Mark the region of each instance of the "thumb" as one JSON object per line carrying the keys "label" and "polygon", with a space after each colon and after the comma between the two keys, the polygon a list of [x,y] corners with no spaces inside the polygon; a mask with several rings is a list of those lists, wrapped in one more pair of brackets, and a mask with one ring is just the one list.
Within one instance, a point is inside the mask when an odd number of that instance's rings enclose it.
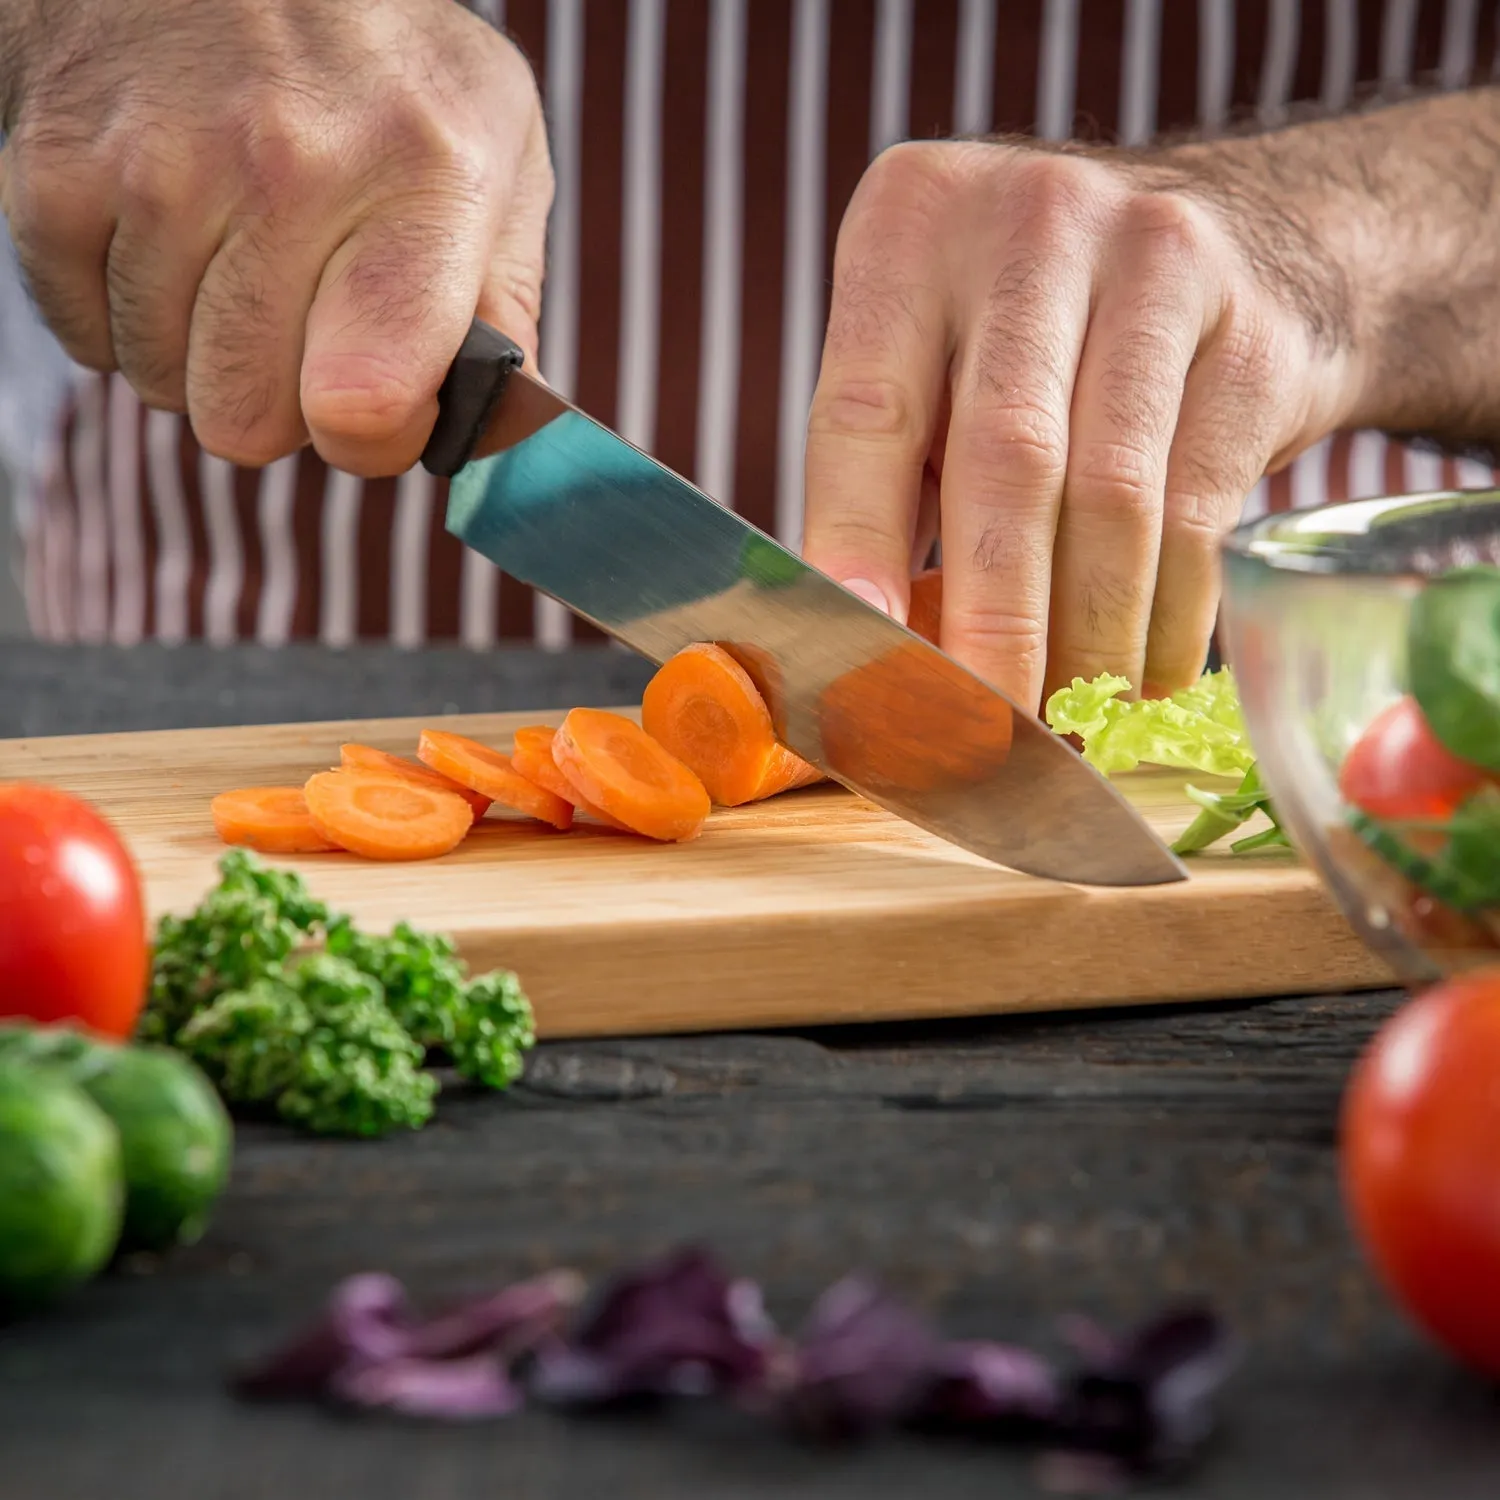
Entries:
{"label": "thumb", "polygon": [[488,237],[482,215],[462,205],[428,200],[415,215],[410,204],[388,203],[366,216],[328,260],[307,318],[300,386],[302,412],[315,448],[329,465],[369,477],[402,473],[417,461],[437,416],[437,391],[469,327],[482,285]]}

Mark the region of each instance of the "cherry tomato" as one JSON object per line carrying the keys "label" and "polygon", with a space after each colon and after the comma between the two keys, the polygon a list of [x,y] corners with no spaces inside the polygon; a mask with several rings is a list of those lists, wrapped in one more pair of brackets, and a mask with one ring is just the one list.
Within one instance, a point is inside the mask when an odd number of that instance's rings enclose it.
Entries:
{"label": "cherry tomato", "polygon": [[72,1020],[97,1033],[122,1039],[131,1033],[145,998],[150,957],[145,910],[137,869],[113,828],[89,805],[56,788],[26,783],[0,784],[0,1017],[23,1017],[46,1023]]}
{"label": "cherry tomato", "polygon": [[1408,696],[1392,705],[1375,718],[1347,756],[1340,771],[1339,788],[1344,800],[1375,818],[1445,820],[1458,805],[1489,781],[1485,773],[1452,755],[1433,734],[1415,700]]}
{"label": "cherry tomato", "polygon": [[1366,1251],[1389,1288],[1420,1324],[1462,1360],[1493,1376],[1500,1376],[1500,968],[1486,968],[1448,980],[1413,1000],[1385,1025],[1356,1068],[1345,1097],[1342,1119],[1342,1172],[1346,1197]]}

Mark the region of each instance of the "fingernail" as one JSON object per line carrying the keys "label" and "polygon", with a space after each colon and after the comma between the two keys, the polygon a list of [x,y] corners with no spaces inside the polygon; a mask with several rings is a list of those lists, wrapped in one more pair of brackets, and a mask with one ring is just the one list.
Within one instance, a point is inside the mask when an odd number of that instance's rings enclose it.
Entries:
{"label": "fingernail", "polygon": [[842,586],[868,604],[889,616],[894,613],[886,595],[876,584],[864,579],[857,578],[844,580]]}

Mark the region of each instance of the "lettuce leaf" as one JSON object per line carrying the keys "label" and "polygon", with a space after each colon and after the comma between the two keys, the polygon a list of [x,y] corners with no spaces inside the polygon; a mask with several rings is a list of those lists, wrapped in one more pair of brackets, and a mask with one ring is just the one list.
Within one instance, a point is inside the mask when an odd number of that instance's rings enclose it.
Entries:
{"label": "lettuce leaf", "polygon": [[1227,777],[1242,777],[1255,763],[1230,669],[1222,668],[1166,699],[1122,701],[1119,696],[1131,686],[1125,678],[1106,674],[1091,681],[1078,678],[1049,697],[1044,709],[1047,724],[1059,734],[1077,734],[1083,742],[1083,758],[1105,775],[1132,770],[1144,763]]}

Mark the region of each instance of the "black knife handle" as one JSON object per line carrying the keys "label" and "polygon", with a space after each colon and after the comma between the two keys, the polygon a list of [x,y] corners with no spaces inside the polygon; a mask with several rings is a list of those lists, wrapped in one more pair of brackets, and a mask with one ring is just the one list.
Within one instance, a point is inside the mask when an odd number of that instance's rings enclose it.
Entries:
{"label": "black knife handle", "polygon": [[476,317],[438,392],[439,415],[421,458],[422,465],[433,475],[449,479],[468,463],[504,393],[510,374],[524,365],[524,351],[504,334]]}

